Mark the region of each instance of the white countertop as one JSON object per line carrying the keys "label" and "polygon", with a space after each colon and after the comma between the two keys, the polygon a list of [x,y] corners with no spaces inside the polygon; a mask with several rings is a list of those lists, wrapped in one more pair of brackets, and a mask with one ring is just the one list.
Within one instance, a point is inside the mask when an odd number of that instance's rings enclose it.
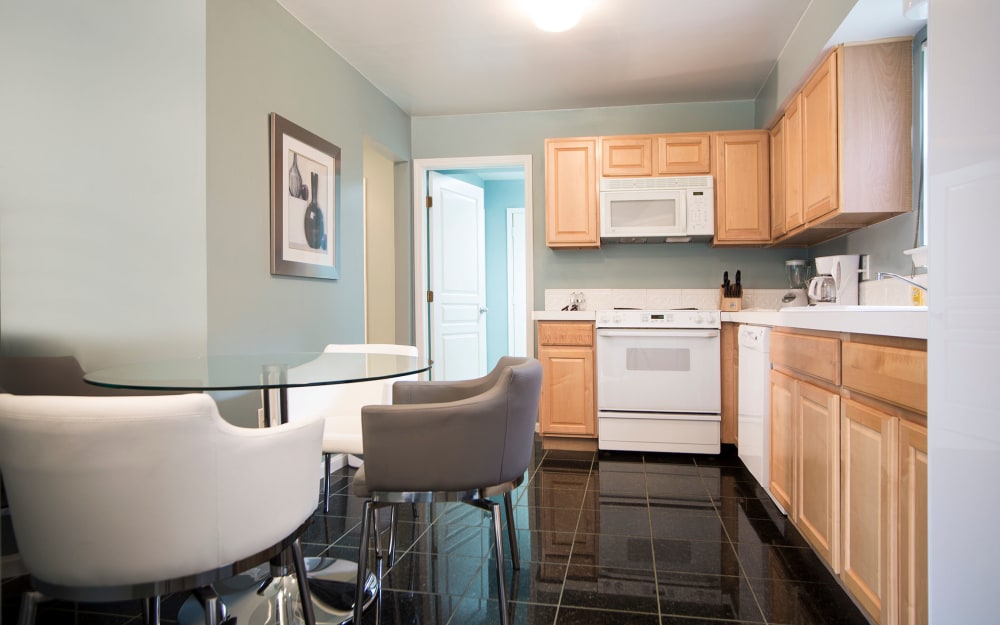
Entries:
{"label": "white countertop", "polygon": [[[927,307],[889,307],[869,306],[847,310],[838,307],[778,310],[747,310],[739,312],[722,312],[722,321],[757,325],[790,327],[794,328],[927,339]],[[597,313],[593,310],[573,311],[544,310],[531,312],[534,321],[594,321]]]}
{"label": "white countertop", "polygon": [[751,310],[728,313],[722,313],[722,321],[743,323],[755,325],[778,326],[807,329],[923,339],[927,339],[927,307],[907,307],[869,306],[846,310],[838,307],[777,310]]}
{"label": "white countertop", "polygon": [[594,321],[596,318],[596,311],[592,310],[576,311],[544,310],[537,311],[532,311],[532,319],[536,321]]}

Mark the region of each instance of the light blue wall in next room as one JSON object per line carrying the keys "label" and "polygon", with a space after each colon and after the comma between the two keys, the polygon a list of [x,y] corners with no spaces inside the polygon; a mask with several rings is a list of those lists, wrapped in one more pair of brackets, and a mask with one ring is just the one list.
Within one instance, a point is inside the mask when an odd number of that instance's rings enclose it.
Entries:
{"label": "light blue wall in next room", "polygon": [[525,202],[525,186],[523,180],[488,180],[485,187],[486,239],[487,307],[488,368],[490,370],[500,357],[508,353],[508,307],[507,274],[507,208],[523,207]]}

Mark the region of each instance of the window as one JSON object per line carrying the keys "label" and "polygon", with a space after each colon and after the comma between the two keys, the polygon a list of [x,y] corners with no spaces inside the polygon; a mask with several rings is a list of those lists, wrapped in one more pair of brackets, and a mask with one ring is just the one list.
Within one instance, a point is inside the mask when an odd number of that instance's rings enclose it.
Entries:
{"label": "window", "polygon": [[915,132],[916,159],[914,174],[917,182],[915,208],[918,213],[918,220],[915,247],[927,245],[929,237],[928,230],[927,178],[925,172],[927,157],[927,66],[926,62],[927,52],[927,30],[926,26],[914,36],[914,94],[916,113],[914,121]]}

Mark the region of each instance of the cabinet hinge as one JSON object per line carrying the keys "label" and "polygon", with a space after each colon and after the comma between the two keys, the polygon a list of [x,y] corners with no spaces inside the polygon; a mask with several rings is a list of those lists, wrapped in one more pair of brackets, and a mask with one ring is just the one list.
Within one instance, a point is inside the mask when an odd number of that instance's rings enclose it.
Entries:
{"label": "cabinet hinge", "polygon": [[431,208],[433,203],[432,196],[427,196],[426,199],[426,208]]}
{"label": "cabinet hinge", "polygon": [[434,299],[434,294],[432,290],[428,290],[426,296],[427,302],[429,303],[433,303]]}

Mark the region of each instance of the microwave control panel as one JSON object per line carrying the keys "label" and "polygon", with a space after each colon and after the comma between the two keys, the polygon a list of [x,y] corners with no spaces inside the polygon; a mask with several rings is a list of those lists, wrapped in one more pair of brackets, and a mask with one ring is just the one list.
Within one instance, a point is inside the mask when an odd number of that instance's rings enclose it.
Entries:
{"label": "microwave control panel", "polygon": [[688,189],[686,198],[687,210],[687,223],[686,227],[688,235],[714,235],[714,188],[710,186],[706,188],[700,188]]}

